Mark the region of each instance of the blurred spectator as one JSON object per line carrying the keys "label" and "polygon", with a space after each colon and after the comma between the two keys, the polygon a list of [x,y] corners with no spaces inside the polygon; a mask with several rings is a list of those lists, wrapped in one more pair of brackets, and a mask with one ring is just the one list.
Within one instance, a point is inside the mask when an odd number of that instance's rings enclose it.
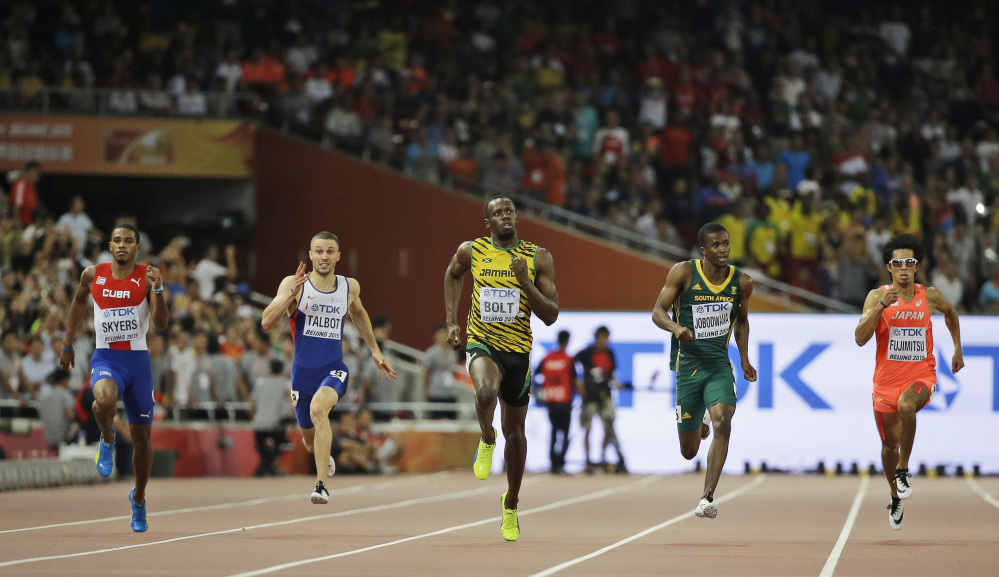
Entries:
{"label": "blurred spectator", "polygon": [[74,437],[75,411],[76,398],[69,390],[70,373],[60,368],[52,371],[46,378],[46,392],[40,396],[38,411],[43,427],[46,444],[50,449],[57,450],[62,443],[68,442]]}
{"label": "blurred spectator", "polygon": [[19,377],[21,372],[21,357],[20,350],[22,345],[15,331],[6,331],[0,343],[0,399],[18,400],[22,407],[26,406],[30,396],[27,391],[21,392]]}
{"label": "blurred spectator", "polygon": [[[397,400],[396,382],[378,378],[378,367],[370,355],[365,355],[362,360],[359,377],[366,401],[370,403],[391,403]],[[377,315],[372,318],[372,329],[377,343],[390,363],[393,356],[390,345],[386,346],[389,341],[392,326],[389,320],[385,315]],[[380,421],[390,419],[394,412],[383,409],[375,410],[375,418]]]}
{"label": "blurred spectator", "polygon": [[98,238],[102,236],[100,231],[96,229],[93,222],[84,210],[85,206],[82,196],[76,195],[71,201],[70,207],[68,212],[63,214],[56,222],[56,227],[65,226],[69,228],[78,248],[77,257],[82,256],[90,235],[93,235]]}
{"label": "blurred spectator", "polygon": [[49,391],[50,385],[46,378],[57,368],[52,359],[47,360],[43,358],[45,347],[41,337],[34,335],[28,339],[28,354],[21,359],[21,371],[19,379],[22,388],[33,398],[38,399]]}
{"label": "blurred spectator", "polygon": [[14,211],[20,222],[21,226],[26,227],[33,222],[33,213],[38,204],[37,185],[41,176],[41,167],[38,162],[30,161],[26,165],[19,178],[14,182],[9,199]]}
{"label": "blurred spectator", "polygon": [[947,300],[960,310],[964,310],[962,303],[965,290],[963,281],[958,274],[958,269],[952,258],[945,252],[939,252],[937,255],[935,266],[930,278],[929,284],[938,289]]}
{"label": "blurred spectator", "polygon": [[602,445],[600,465],[606,466],[606,449],[613,444],[618,456],[617,472],[626,473],[625,459],[615,432],[614,426],[616,415],[611,394],[611,386],[618,386],[615,376],[616,363],[613,351],[609,346],[609,330],[602,325],[596,329],[593,344],[576,353],[573,360],[582,366],[583,379],[580,392],[583,398],[583,404],[580,413],[580,423],[585,431],[584,441],[586,458],[586,473],[592,473],[594,465],[591,461],[590,442],[590,432],[593,418],[599,415],[604,428],[604,436]]}
{"label": "blurred spectator", "polygon": [[990,279],[985,282],[980,291],[979,296],[979,303],[983,313],[993,315],[999,314],[999,263],[994,263]]}
{"label": "blurred spectator", "polygon": [[[424,352],[423,365],[423,390],[426,401],[432,403],[457,403],[456,398],[454,368],[456,363],[454,350],[449,345],[447,339],[447,326],[439,325],[434,329],[432,346]],[[457,415],[455,410],[435,410],[430,412],[430,418],[439,419],[455,419]]]}
{"label": "blurred spectator", "polygon": [[279,359],[270,359],[269,364],[269,374],[256,380],[251,398],[249,412],[255,437],[255,444],[260,460],[255,472],[255,476],[280,475],[275,462],[281,451],[281,446],[288,442],[284,425],[285,420],[293,417],[291,402],[291,380],[282,375],[284,369],[283,362]]}
{"label": "blurred spectator", "polygon": [[234,282],[238,274],[238,270],[236,262],[236,248],[232,245],[227,245],[225,249],[226,266],[221,265],[218,261],[220,254],[217,245],[212,244],[207,247],[203,257],[195,266],[190,275],[198,284],[199,291],[198,295],[201,300],[206,301],[210,300],[215,292],[219,290],[228,282]]}

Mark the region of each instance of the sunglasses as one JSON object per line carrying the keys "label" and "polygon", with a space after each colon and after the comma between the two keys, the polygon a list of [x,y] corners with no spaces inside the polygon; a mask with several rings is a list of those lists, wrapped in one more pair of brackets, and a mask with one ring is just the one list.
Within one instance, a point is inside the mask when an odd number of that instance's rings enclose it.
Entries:
{"label": "sunglasses", "polygon": [[913,267],[919,263],[918,259],[912,258],[897,258],[895,259],[891,259],[888,264],[893,267],[900,268],[903,264],[909,267]]}

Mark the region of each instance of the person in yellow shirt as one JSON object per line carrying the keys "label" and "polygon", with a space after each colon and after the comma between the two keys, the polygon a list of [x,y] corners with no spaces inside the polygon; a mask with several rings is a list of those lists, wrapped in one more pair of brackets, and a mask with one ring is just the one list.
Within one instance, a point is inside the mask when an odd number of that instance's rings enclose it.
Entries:
{"label": "person in yellow shirt", "polygon": [[748,252],[758,264],[759,268],[772,278],[780,278],[781,269],[779,255],[782,236],[779,227],[768,219],[769,209],[768,203],[757,204],[755,218],[749,225],[747,232],[747,244]]}
{"label": "person in yellow shirt", "polygon": [[789,218],[789,252],[795,268],[805,267],[813,270],[819,258],[819,239],[822,219],[814,210],[812,199],[803,199],[796,202]]}
{"label": "person in yellow shirt", "polygon": [[742,266],[746,258],[748,230],[752,217],[752,200],[743,197],[736,202],[734,212],[721,216],[717,220],[729,233],[730,239],[729,262],[736,266]]}

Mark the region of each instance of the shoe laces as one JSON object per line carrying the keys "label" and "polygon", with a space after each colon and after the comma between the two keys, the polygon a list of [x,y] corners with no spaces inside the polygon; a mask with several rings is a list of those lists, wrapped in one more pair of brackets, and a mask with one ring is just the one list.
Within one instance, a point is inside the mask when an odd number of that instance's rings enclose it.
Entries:
{"label": "shoe laces", "polygon": [[318,481],[315,490],[315,492],[320,493],[324,493],[328,495],[328,491],[325,486],[324,482],[320,481]]}
{"label": "shoe laces", "polygon": [[910,474],[907,472],[896,472],[896,480],[897,484],[901,485],[905,488],[907,488],[911,485],[910,480]]}
{"label": "shoe laces", "polygon": [[887,508],[893,517],[897,515],[898,511],[901,506],[901,500],[893,498]]}

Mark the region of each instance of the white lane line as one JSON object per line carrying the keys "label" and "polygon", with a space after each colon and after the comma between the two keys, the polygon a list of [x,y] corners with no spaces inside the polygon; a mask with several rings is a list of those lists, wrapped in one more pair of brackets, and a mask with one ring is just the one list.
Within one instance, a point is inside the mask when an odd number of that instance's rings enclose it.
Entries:
{"label": "white lane line", "polygon": [[981,496],[985,501],[997,508],[999,508],[999,501],[989,493],[982,488],[979,483],[971,477],[965,477],[967,482],[975,492]]}
{"label": "white lane line", "polygon": [[[148,513],[148,517],[154,517],[251,506],[269,503],[303,499],[302,493],[263,498],[246,501],[178,509]],[[447,473],[437,473],[430,475],[423,475],[379,483],[357,485],[331,491],[331,496],[339,496],[359,493],[371,489],[383,489],[419,483],[438,477],[447,475]],[[100,523],[114,521],[131,520],[130,515],[103,518],[12,529],[0,530],[0,534],[21,532]]]}
{"label": "white lane line", "polygon": [[[686,519],[694,517],[694,512],[690,511],[681,515],[677,516],[603,548],[586,555],[565,562],[534,574],[530,577],[543,577],[555,574],[563,570],[596,557],[616,548],[646,536],[661,529]],[[713,501],[719,504],[735,498],[759,485],[767,476],[762,474],[756,477],[753,481],[722,497],[717,498]]]}
{"label": "white lane line", "polygon": [[[45,561],[79,557],[165,544],[193,539],[300,523],[304,522],[350,516],[360,514],[382,511],[476,495],[481,493],[499,490],[503,485],[492,485],[475,489],[421,498],[417,498],[381,505],[327,514],[304,517],[282,521],[218,531],[183,536],[174,538],[131,545],[59,555],[22,559],[0,563],[0,568],[10,566]],[[528,484],[531,479],[525,479],[524,484]]]}
{"label": "white lane line", "polygon": [[[501,521],[501,515],[439,530],[366,547],[325,556],[296,561],[233,575],[229,577],[254,577],[300,566],[358,554],[452,532]],[[629,489],[650,483],[660,477],[650,476],[639,481],[589,494],[556,502],[524,511],[518,513],[521,517],[584,502],[599,499]]]}
{"label": "white lane line", "polygon": [[832,577],[839,559],[848,539],[850,533],[855,522],[866,494],[870,479],[869,475],[863,475],[861,479],[860,487],[854,499],[846,520],[837,541],[820,573],[820,577]]}

